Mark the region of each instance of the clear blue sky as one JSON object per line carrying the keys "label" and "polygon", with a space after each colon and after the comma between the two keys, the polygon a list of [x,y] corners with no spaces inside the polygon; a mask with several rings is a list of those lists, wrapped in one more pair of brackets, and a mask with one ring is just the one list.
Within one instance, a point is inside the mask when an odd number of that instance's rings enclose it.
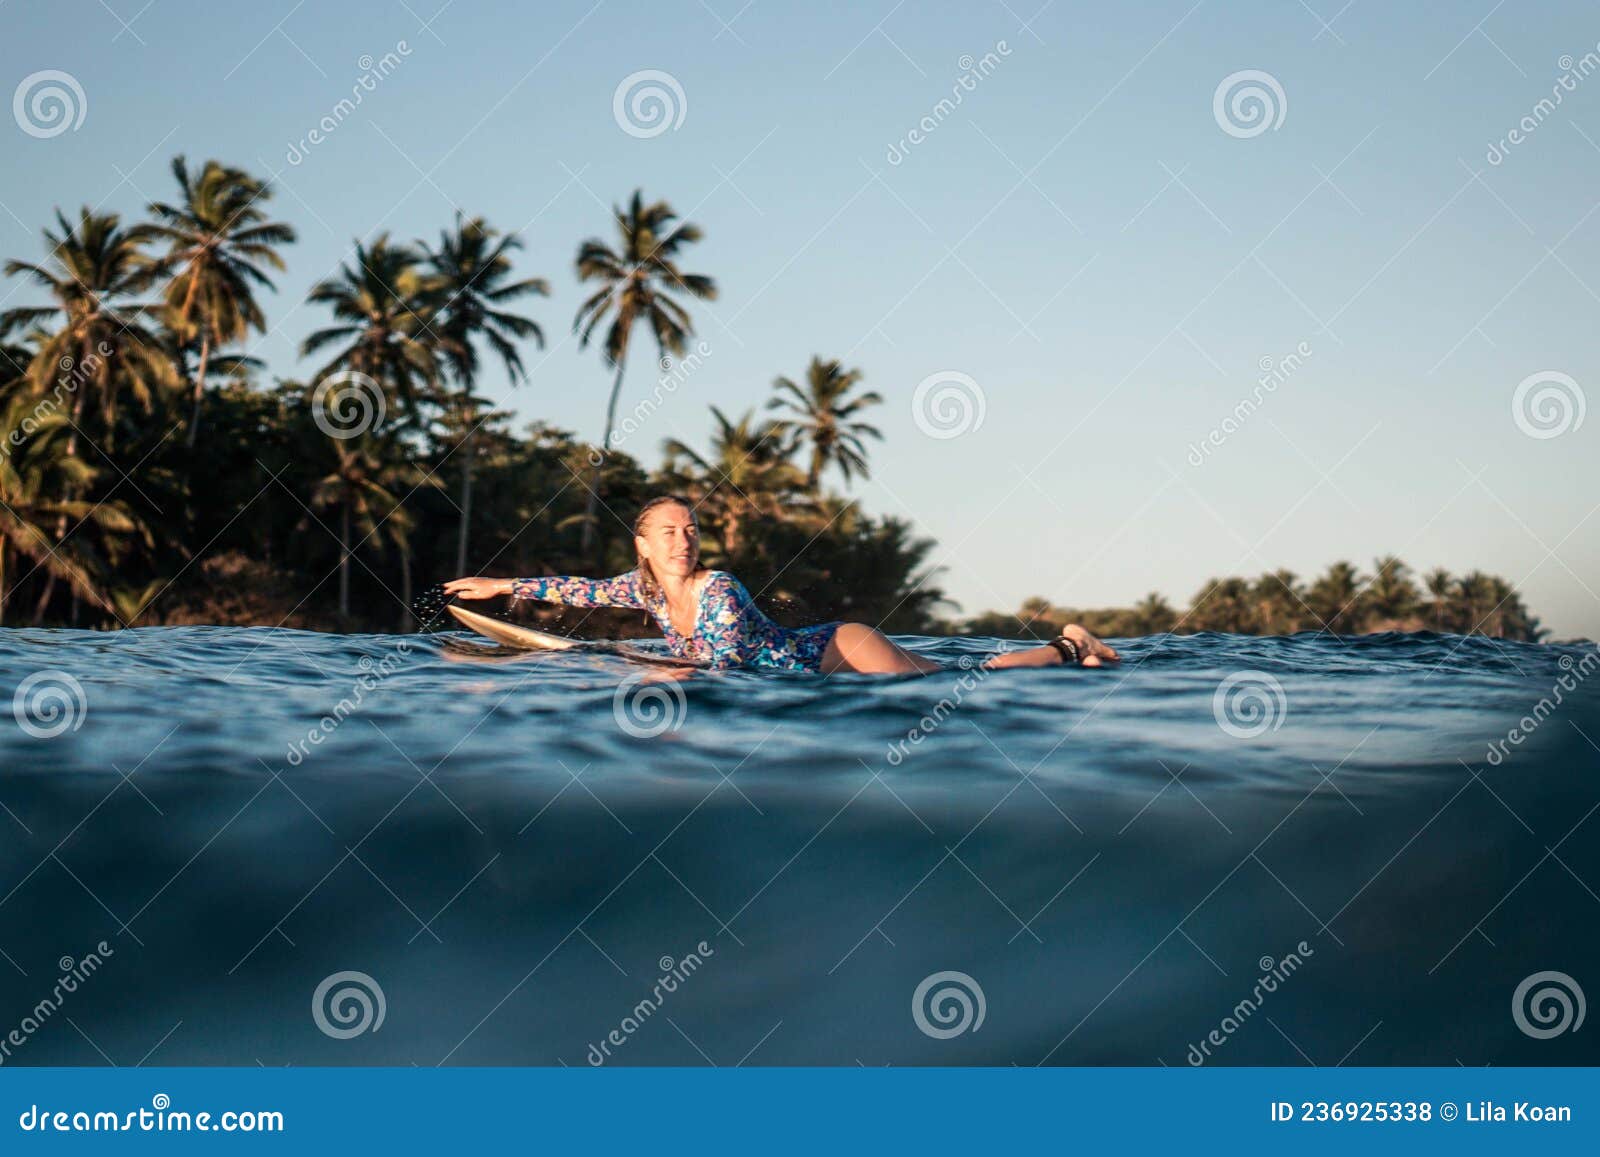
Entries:
{"label": "clear blue sky", "polygon": [[[886,396],[873,480],[856,491],[872,511],[905,515],[938,541],[948,589],[970,614],[1038,594],[1070,606],[1123,605],[1154,589],[1183,604],[1208,576],[1398,554],[1418,567],[1485,568],[1513,580],[1557,634],[1600,636],[1600,412],[1557,438],[1533,439],[1512,420],[1513,391],[1532,373],[1563,372],[1599,407],[1600,75],[1578,80],[1553,111],[1533,113],[1573,59],[1597,49],[1600,15],[1588,4],[1297,2],[999,3],[548,2],[200,3],[196,0],[7,0],[0,7],[0,96],[44,68],[68,72],[82,84],[88,112],[80,128],[39,140],[5,124],[0,190],[0,254],[34,257],[51,208],[86,203],[131,214],[172,190],[167,163],[178,152],[279,174],[275,211],[301,230],[256,350],[276,376],[309,373],[295,346],[321,318],[296,302],[375,229],[433,238],[458,206],[525,235],[525,269],[553,280],[553,298],[532,306],[552,339],[526,387],[489,389],[521,413],[598,437],[608,376],[568,335],[579,292],[570,265],[580,239],[609,231],[608,206],[641,185],[706,228],[686,267],[716,276],[722,299],[695,312],[712,355],[628,447],[654,462],[660,438],[706,439],[709,403],[736,411],[765,401],[774,375],[798,376],[812,353],[845,358]],[[684,92],[683,123],[653,138],[628,135],[613,117],[613,93],[625,76],[649,68],[670,73]],[[917,383],[940,370],[968,374],[985,398],[982,427],[945,440],[922,433],[911,409]],[[1282,124],[1248,138],[1222,131],[1212,101],[1222,79],[1246,68],[1271,73],[1285,96]],[[1196,468],[1189,451],[1250,393],[1262,359],[1282,359],[1304,342],[1311,356]],[[286,154],[358,81],[364,56],[380,57],[405,40],[409,56],[295,166]],[[1006,53],[947,116],[934,111],[965,69],[1004,40]],[[1540,123],[1496,165],[1485,154],[1527,115]],[[896,165],[887,154],[926,115],[938,125]],[[622,409],[649,391],[651,364],[636,356]]]}

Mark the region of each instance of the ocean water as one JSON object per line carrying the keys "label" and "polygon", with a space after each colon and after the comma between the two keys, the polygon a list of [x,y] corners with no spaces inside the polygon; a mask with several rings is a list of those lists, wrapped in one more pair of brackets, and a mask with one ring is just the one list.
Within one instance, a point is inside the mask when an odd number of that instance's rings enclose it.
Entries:
{"label": "ocean water", "polygon": [[1600,988],[1600,669],[1593,645],[1547,646],[1435,635],[1251,638],[1211,634],[1122,640],[1120,669],[985,672],[960,665],[1014,643],[903,639],[952,665],[944,674],[904,679],[733,672],[674,679],[611,655],[507,653],[463,635],[345,636],[262,629],[183,627],[117,631],[10,630],[0,634],[7,714],[0,721],[0,1059],[12,1065],[558,1065],[1596,1064],[1600,1024],[1581,1020]]}

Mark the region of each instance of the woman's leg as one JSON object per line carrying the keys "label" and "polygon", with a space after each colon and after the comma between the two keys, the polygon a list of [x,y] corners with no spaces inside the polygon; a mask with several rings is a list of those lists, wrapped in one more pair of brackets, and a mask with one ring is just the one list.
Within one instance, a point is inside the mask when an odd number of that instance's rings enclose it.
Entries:
{"label": "woman's leg", "polygon": [[841,672],[895,674],[925,673],[942,670],[941,664],[913,654],[896,645],[876,629],[860,623],[844,623],[838,628],[823,654],[821,671],[826,674]]}

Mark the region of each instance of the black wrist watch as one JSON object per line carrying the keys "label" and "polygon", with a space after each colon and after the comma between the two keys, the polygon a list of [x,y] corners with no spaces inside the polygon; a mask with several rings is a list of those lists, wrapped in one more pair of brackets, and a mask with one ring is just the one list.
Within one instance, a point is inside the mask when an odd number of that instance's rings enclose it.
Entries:
{"label": "black wrist watch", "polygon": [[1055,648],[1062,656],[1065,663],[1071,665],[1081,665],[1081,660],[1079,652],[1075,643],[1063,636],[1057,636],[1049,641],[1049,645]]}

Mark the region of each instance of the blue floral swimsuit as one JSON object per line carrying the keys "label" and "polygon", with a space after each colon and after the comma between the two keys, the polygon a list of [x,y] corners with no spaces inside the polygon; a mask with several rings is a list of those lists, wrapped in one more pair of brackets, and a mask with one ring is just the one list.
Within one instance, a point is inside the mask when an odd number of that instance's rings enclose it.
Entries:
{"label": "blue floral swimsuit", "polygon": [[694,631],[688,638],[679,633],[670,620],[665,594],[658,587],[653,596],[646,594],[636,569],[606,580],[561,576],[513,579],[513,598],[533,599],[577,607],[612,607],[645,609],[656,619],[674,655],[720,668],[756,666],[811,672],[819,671],[825,650],[841,623],[836,622],[799,629],[784,628],[764,616],[739,580],[725,571],[712,571],[700,592]]}

